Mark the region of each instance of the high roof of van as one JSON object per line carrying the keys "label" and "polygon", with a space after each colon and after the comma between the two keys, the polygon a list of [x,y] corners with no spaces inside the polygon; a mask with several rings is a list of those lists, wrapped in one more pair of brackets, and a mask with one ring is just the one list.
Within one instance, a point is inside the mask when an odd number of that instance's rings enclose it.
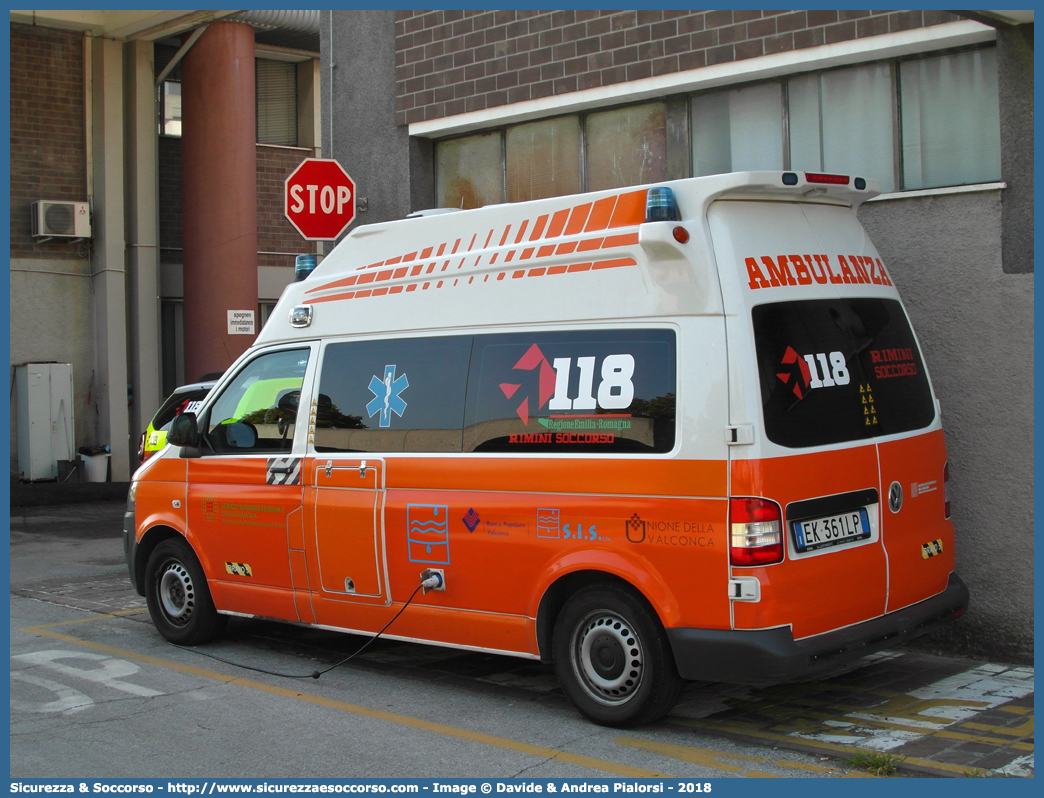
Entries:
{"label": "high roof of van", "polygon": [[[841,205],[853,210],[880,191],[878,182],[861,178],[774,171],[732,173],[443,213],[356,227],[305,280],[288,286],[256,342],[263,343],[340,335],[392,333],[410,330],[446,330],[513,324],[649,317],[666,313],[695,314],[720,312],[720,297],[711,289],[710,256],[706,223],[707,207],[718,199],[749,199]],[[651,190],[669,188],[678,209],[672,221],[647,221],[647,203]],[[295,327],[289,322],[292,308],[308,305],[309,324]],[[684,227],[686,241],[679,240],[674,227]]]}

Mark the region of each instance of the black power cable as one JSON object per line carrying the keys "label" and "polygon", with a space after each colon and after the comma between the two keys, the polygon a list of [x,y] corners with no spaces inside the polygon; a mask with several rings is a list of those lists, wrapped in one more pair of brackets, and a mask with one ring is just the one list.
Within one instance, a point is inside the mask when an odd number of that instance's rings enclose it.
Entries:
{"label": "black power cable", "polygon": [[288,674],[235,662],[196,648],[178,645],[168,641],[170,645],[176,648],[201,655],[221,662],[239,668],[284,678],[295,679],[318,679],[323,675],[346,663],[365,650],[383,634],[410,604],[419,590],[433,586],[422,581],[413,591],[402,607],[384,627],[349,656],[338,662],[322,670],[316,670],[309,674]]}

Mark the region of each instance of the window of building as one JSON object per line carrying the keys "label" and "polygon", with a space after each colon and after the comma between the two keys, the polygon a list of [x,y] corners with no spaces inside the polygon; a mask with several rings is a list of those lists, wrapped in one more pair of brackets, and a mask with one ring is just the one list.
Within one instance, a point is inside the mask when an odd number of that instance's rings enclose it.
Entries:
{"label": "window of building", "polygon": [[257,143],[288,146],[297,146],[298,141],[297,124],[297,64],[290,62],[256,59],[256,116]]}
{"label": "window of building", "polygon": [[692,176],[751,170],[792,170],[854,174],[878,180],[885,192],[997,181],[1001,176],[996,49],[988,47],[943,55],[884,61],[821,71],[750,85],[693,94],[689,99],[689,151],[677,151],[685,137],[667,138],[666,102],[656,102],[563,116],[438,142],[436,146],[436,180],[439,205],[464,208],[664,181],[669,146],[675,163],[690,159]]}
{"label": "window of building", "polygon": [[[256,59],[256,142],[263,144],[298,146],[297,113],[297,63]],[[178,80],[164,80],[160,88],[158,100],[159,128],[161,135],[181,137],[182,133],[182,83]]]}
{"label": "window of building", "polygon": [[737,89],[707,93],[693,97],[691,103],[691,122],[693,153],[693,175],[698,176],[748,170],[777,170],[783,167],[782,84],[776,82]]}
{"label": "window of building", "polygon": [[894,172],[892,74],[889,62],[806,75],[788,81],[790,148],[790,168],[799,171],[857,174],[879,180],[885,192],[895,190]]}
{"label": "window of building", "polygon": [[566,116],[510,127],[505,131],[507,199],[509,203],[577,193],[581,190],[580,159],[580,129],[578,116]]}
{"label": "window of building", "polygon": [[996,49],[991,48],[900,63],[901,117],[904,189],[917,189],[998,180],[1001,174]]}
{"label": "window of building", "polygon": [[162,83],[160,95],[161,134],[180,137],[182,133],[182,107],[181,82],[168,80]]}
{"label": "window of building", "polygon": [[666,104],[657,102],[588,114],[585,121],[587,148],[587,162],[588,190],[595,191],[661,181],[666,178]]}
{"label": "window of building", "polygon": [[504,178],[502,134],[498,131],[455,139],[440,143],[436,153],[436,184],[437,206],[465,209],[471,209],[504,202]]}

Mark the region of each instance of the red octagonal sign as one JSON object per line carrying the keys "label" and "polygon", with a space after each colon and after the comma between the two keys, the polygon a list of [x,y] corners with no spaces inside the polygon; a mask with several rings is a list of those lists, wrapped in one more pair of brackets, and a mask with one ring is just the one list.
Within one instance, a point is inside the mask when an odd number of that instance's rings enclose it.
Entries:
{"label": "red octagonal sign", "polygon": [[306,240],[332,240],[340,236],[356,216],[356,187],[353,180],[336,160],[307,158],[285,179],[284,204],[284,213],[286,217]]}

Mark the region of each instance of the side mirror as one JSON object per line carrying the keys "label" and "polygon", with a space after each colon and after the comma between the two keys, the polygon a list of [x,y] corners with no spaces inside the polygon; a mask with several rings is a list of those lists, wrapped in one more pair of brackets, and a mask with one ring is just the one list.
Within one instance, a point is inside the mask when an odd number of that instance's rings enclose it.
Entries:
{"label": "side mirror", "polygon": [[167,442],[173,445],[194,447],[199,445],[199,436],[196,415],[192,413],[182,413],[174,418],[167,434]]}

